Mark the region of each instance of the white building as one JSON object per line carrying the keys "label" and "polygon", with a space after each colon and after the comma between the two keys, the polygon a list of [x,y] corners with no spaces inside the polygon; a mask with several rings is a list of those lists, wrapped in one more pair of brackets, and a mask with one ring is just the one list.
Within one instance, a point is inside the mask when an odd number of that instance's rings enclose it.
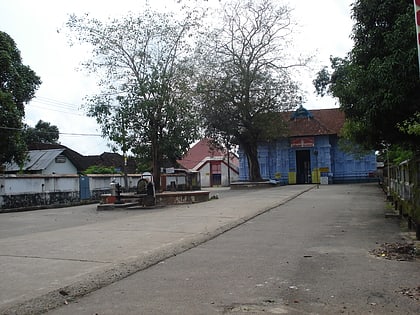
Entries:
{"label": "white building", "polygon": [[239,174],[239,161],[237,155],[233,153],[228,154],[225,150],[213,149],[208,139],[202,139],[192,147],[182,159],[177,162],[184,168],[188,170],[200,172],[201,184],[202,187],[227,186],[231,183],[238,180]]}

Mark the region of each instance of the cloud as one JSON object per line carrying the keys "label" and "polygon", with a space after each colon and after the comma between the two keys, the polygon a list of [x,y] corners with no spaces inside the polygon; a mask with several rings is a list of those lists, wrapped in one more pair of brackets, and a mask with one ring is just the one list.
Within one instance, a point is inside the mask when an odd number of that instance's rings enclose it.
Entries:
{"label": "cloud", "polygon": [[329,108],[338,106],[337,100],[330,97],[318,97],[315,92],[312,82],[315,78],[317,73],[322,67],[330,65],[329,58],[332,56],[344,57],[351,49],[353,44],[350,38],[353,24],[351,17],[351,5],[353,1],[349,0],[344,0],[340,1],[332,0],[315,1],[295,0],[290,5],[294,10],[294,16],[299,25],[299,31],[295,37],[297,51],[305,53],[314,57],[310,67],[307,70],[302,81],[302,85],[306,92],[307,102],[305,105],[308,109],[313,108]]}
{"label": "cloud", "polygon": [[[65,36],[57,31],[66,21],[70,13],[82,14],[89,12],[93,17],[104,18],[111,16],[120,16],[130,11],[137,12],[144,8],[146,1],[126,0],[122,3],[113,1],[85,0],[62,1],[50,0],[39,1],[27,0],[7,1],[0,12],[1,30],[9,34],[15,41],[25,64],[30,66],[41,78],[43,82],[36,94],[37,98],[30,102],[26,108],[26,122],[32,126],[41,119],[57,126],[62,133],[90,134],[100,134],[100,129],[93,118],[86,117],[82,107],[84,97],[96,90],[95,80],[76,70],[87,55],[83,47],[70,47]],[[302,85],[307,92],[306,108],[321,108],[337,106],[335,101],[330,98],[322,99],[314,95],[312,82],[318,70],[324,65],[329,65],[329,55],[343,56],[350,50],[352,44],[349,38],[351,30],[350,7],[351,1],[346,0],[340,1],[328,0],[318,1],[296,0],[289,5],[295,9],[293,13],[300,27],[300,32],[295,35],[297,51],[316,55],[314,65],[303,73]],[[61,143],[83,154],[98,154],[109,150],[106,140],[99,137],[90,136],[60,135]],[[172,6],[177,1],[155,0],[152,4],[162,9]]]}

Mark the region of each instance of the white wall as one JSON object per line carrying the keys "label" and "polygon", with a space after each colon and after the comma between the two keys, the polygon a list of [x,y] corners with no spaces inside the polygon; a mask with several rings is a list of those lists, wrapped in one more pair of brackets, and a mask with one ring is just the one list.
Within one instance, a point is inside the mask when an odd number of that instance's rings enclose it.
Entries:
{"label": "white wall", "polygon": [[[48,202],[59,202],[65,203],[78,201],[80,197],[80,185],[79,187],[80,177],[77,175],[49,175],[35,174],[33,175],[10,175],[0,176],[0,208],[6,207],[13,208],[19,207],[38,206],[41,199],[44,204],[51,204]],[[124,187],[124,177],[121,175],[114,175],[89,175],[89,186],[93,199],[103,193],[110,192],[110,184],[112,180]],[[127,176],[127,181],[130,189],[134,191],[137,187],[137,182],[143,176],[140,174],[131,174]],[[50,197],[54,196],[53,201]]]}
{"label": "white wall", "polygon": [[208,163],[206,163],[200,170],[201,186],[204,187],[210,187],[210,164]]}
{"label": "white wall", "polygon": [[45,178],[45,182],[44,191],[48,192],[67,191],[79,191],[79,177],[59,177],[53,176],[55,177],[49,177]]}
{"label": "white wall", "polygon": [[[0,177],[0,195],[12,195],[25,193],[61,192],[70,191],[79,191],[79,175],[40,175],[12,175]],[[106,190],[110,189],[111,180],[115,179],[115,182],[124,187],[124,177],[120,175],[89,175],[90,191],[99,190]],[[128,175],[128,184],[130,188],[135,189],[137,186],[137,182],[142,176],[139,174]]]}
{"label": "white wall", "polygon": [[42,174],[77,174],[78,172],[76,167],[71,163],[67,157],[64,158],[66,159],[64,163],[57,163],[54,158],[50,164],[49,164],[47,168],[42,171]]}
{"label": "white wall", "polygon": [[[222,177],[221,182],[222,180],[222,186],[229,186],[228,173],[228,167],[226,164],[222,163],[221,170],[222,168]],[[239,176],[238,173],[234,172],[231,168],[230,173],[230,183],[231,183],[238,180]]]}
{"label": "white wall", "polygon": [[65,175],[67,176],[59,175],[21,175],[19,176],[9,176],[0,178],[0,195],[13,195],[25,193],[38,193],[47,192],[70,191],[79,191],[79,176],[75,175]]}
{"label": "white wall", "polygon": [[[208,161],[200,170],[201,182],[201,186],[204,187],[210,187],[211,182],[210,179],[210,164]],[[226,187],[229,185],[228,176],[228,166],[224,163],[222,163],[221,166],[222,177],[221,180],[221,185]],[[230,181],[231,183],[238,180],[239,176],[238,173],[234,172],[231,168],[230,175],[231,179]]]}
{"label": "white wall", "polygon": [[[124,179],[124,175],[114,174],[88,174],[89,179],[90,189],[91,191],[98,190],[103,190],[110,189],[110,185],[111,181],[118,183],[123,187],[125,187]],[[136,189],[138,181],[142,178],[142,174],[128,174],[127,177],[127,181],[128,187],[132,189]]]}

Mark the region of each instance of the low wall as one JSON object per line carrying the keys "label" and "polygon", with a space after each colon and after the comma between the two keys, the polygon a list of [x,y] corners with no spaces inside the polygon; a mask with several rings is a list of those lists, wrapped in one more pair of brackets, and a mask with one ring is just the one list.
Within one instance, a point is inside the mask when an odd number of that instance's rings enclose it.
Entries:
{"label": "low wall", "polygon": [[61,205],[65,205],[78,204],[80,200],[79,192],[49,192],[47,193],[36,193],[32,194],[28,193],[24,193],[12,195],[6,195],[0,196],[0,201],[1,207],[0,212],[5,209],[9,210],[14,209],[15,211],[20,209],[25,210],[29,210],[54,205],[60,206]]}
{"label": "low wall", "polygon": [[274,187],[276,184],[269,181],[255,182],[242,181],[238,182],[235,182],[231,183],[230,188],[234,190],[245,189],[265,188],[267,188]]}
{"label": "low wall", "polygon": [[165,205],[184,204],[188,204],[195,203],[204,202],[209,200],[209,191],[184,191],[180,192],[172,192],[156,193],[156,205]]}
{"label": "low wall", "polygon": [[0,177],[0,196],[8,195],[27,194],[33,194],[55,192],[60,191],[79,191],[79,175],[12,175]]}
{"label": "low wall", "polygon": [[96,175],[96,174],[83,177],[87,180],[88,197],[83,197],[80,190],[81,178],[79,175],[55,175],[57,174],[45,175],[38,174],[28,175],[5,175],[0,177],[0,211],[27,208],[29,209],[55,205],[75,204],[81,201],[99,201],[102,194],[110,192],[110,184],[112,180],[124,187],[126,181],[128,186],[126,191],[136,191],[137,183],[142,176],[141,174],[130,174],[126,178],[122,175],[118,174]]}
{"label": "low wall", "polygon": [[[168,192],[156,193],[155,198],[155,205],[160,206],[197,203],[209,201],[210,191],[203,191],[190,191]],[[97,207],[98,210],[111,210],[117,208],[136,208],[142,206],[142,201],[145,195],[129,194],[122,194],[120,198],[120,202],[118,203],[115,202],[115,197],[109,194],[105,194],[101,196],[101,203]]]}
{"label": "low wall", "polygon": [[417,239],[420,240],[420,156],[416,156],[415,158],[403,162],[398,165],[390,165],[384,168],[384,184],[387,189],[387,197],[393,201],[395,209],[399,212],[400,216],[406,219],[408,223],[408,228],[415,231]]}

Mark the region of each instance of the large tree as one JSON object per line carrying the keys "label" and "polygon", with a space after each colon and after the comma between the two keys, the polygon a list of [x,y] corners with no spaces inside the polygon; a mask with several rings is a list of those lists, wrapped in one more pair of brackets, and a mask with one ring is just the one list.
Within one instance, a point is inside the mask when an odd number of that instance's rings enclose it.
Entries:
{"label": "large tree", "polygon": [[120,19],[110,20],[104,23],[94,18],[71,16],[67,24],[68,27],[80,42],[93,45],[92,58],[85,64],[88,70],[99,74],[101,92],[89,98],[89,115],[95,117],[102,128],[103,134],[119,144],[124,153],[131,150],[135,154],[152,162],[152,168],[155,184],[159,187],[161,166],[164,160],[174,161],[181,157],[198,135],[197,118],[191,96],[195,72],[190,46],[193,42],[192,37],[193,31],[197,25],[198,17],[191,11],[176,16],[157,12],[147,8],[142,14],[135,16],[131,14]]}
{"label": "large tree", "polygon": [[411,146],[420,144],[419,136],[414,133],[408,133],[401,126],[412,118],[420,109],[420,85],[416,41],[415,21],[413,11],[413,0],[357,0],[352,6],[352,17],[355,22],[352,35],[355,44],[346,57],[342,58],[335,57],[331,59],[332,73],[325,68],[320,72],[315,82],[319,94],[329,93],[338,98],[341,107],[345,113],[347,120],[344,131],[344,135],[354,142],[361,144],[366,148],[380,149],[385,146],[396,144]]}
{"label": "large tree", "polygon": [[24,135],[24,139],[27,145],[38,143],[57,144],[59,137],[59,130],[57,126],[51,124],[51,123],[39,120],[35,126],[36,127],[31,127],[25,124]]}
{"label": "large tree", "polygon": [[23,65],[20,53],[14,41],[8,34],[0,31],[0,127],[1,131],[0,144],[0,165],[6,162],[14,161],[21,164],[24,160],[26,155],[26,146],[22,135],[23,121],[25,110],[24,106],[34,97],[35,92],[41,83],[41,80],[29,66]]}
{"label": "large tree", "polygon": [[207,67],[203,74],[199,90],[203,106],[202,111],[208,136],[222,141],[240,145],[247,159],[249,171],[249,179],[253,181],[261,180],[257,149],[260,142],[274,139],[284,135],[284,129],[279,121],[279,115],[272,114],[295,107],[301,101],[297,84],[292,78],[291,69],[296,66],[304,65],[305,61],[292,59],[287,49],[290,42],[293,25],[291,21],[291,10],[287,7],[270,0],[231,1],[222,8],[222,22],[208,38],[207,46],[202,44],[200,54],[206,48],[203,62]]}

